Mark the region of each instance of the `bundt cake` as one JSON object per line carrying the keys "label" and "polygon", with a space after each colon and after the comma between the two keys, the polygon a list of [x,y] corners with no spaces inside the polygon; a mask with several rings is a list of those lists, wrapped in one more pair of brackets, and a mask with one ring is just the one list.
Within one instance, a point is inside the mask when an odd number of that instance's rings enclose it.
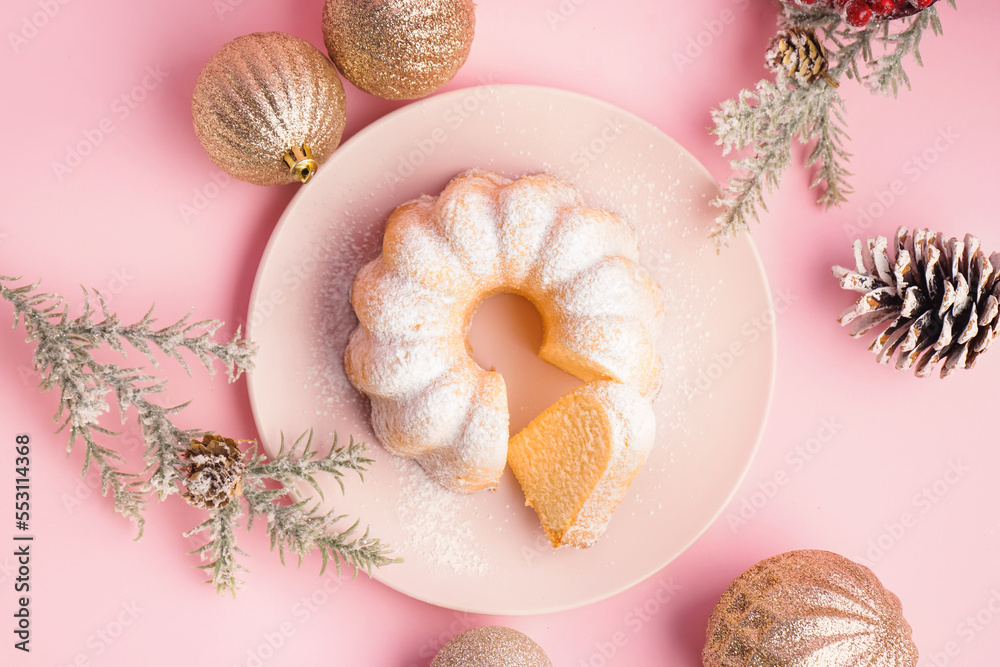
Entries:
{"label": "bundt cake", "polygon": [[[387,220],[381,256],[364,266],[353,283],[351,299],[360,324],[352,334],[345,355],[346,377],[371,401],[372,427],[384,448],[398,455],[415,458],[432,477],[451,490],[470,492],[495,485],[504,470],[510,433],[505,385],[498,373],[482,369],[471,359],[467,336],[472,315],[483,300],[496,293],[516,293],[530,300],[539,310],[545,331],[539,357],[588,383],[566,400],[605,414],[603,423],[595,416],[576,416],[570,430],[627,437],[627,443],[586,445],[604,451],[614,472],[607,485],[632,476],[621,467],[643,458],[651,442],[651,402],[660,386],[662,366],[654,346],[665,319],[661,287],[638,264],[638,246],[633,228],[609,212],[585,205],[576,187],[549,174],[538,174],[511,180],[492,172],[474,169],[456,176],[437,197],[425,196],[397,207]],[[532,432],[555,433],[561,402],[542,415]],[[517,442],[526,462],[531,460],[527,435]],[[616,415],[639,415],[641,424],[623,424]],[[568,441],[563,460],[576,445]],[[538,491],[536,509],[546,491]]]}

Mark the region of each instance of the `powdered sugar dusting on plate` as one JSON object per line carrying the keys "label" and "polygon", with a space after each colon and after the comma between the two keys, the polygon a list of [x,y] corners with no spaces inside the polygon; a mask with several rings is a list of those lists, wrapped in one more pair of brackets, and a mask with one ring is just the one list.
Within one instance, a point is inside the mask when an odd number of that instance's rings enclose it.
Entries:
{"label": "powdered sugar dusting on plate", "polygon": [[324,245],[317,246],[316,257],[319,267],[314,311],[310,317],[314,338],[312,355],[313,363],[307,370],[307,377],[312,384],[309,389],[314,392],[316,412],[320,415],[334,414],[347,408],[357,409],[363,400],[346,378],[343,365],[343,355],[350,334],[357,327],[357,320],[350,302],[350,290],[356,274],[364,264],[375,256],[381,248],[381,224],[337,224],[336,231],[331,230]]}
{"label": "powdered sugar dusting on plate", "polygon": [[487,557],[486,550],[476,537],[476,527],[466,508],[470,498],[445,489],[427,476],[415,461],[392,456],[393,466],[399,473],[399,497],[395,508],[406,536],[405,541],[398,545],[400,553],[417,553],[440,570],[465,575],[487,575],[493,568]]}

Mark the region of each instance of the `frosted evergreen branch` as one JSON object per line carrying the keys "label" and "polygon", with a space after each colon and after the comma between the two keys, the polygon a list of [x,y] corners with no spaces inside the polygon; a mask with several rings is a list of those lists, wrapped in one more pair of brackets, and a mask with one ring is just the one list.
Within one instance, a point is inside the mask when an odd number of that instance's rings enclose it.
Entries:
{"label": "frosted evergreen branch", "polygon": [[91,426],[78,429],[73,427],[70,435],[71,441],[78,437],[83,440],[85,446],[84,459],[81,476],[85,476],[92,465],[97,465],[100,477],[100,486],[102,495],[107,496],[111,492],[115,511],[134,522],[139,530],[135,539],[141,538],[145,521],[142,514],[146,504],[145,495],[135,490],[135,475],[122,471],[109,461],[125,462],[116,452],[97,443],[93,436],[93,430],[100,432],[107,432],[99,427]]}
{"label": "frosted evergreen branch", "polygon": [[241,336],[241,329],[237,328],[235,335],[230,341],[223,343],[215,341],[213,337],[222,325],[221,321],[213,320],[190,322],[193,310],[171,325],[158,329],[153,326],[157,320],[153,316],[152,306],[138,322],[124,326],[116,315],[110,312],[102,295],[98,292],[93,292],[99,302],[102,320],[93,319],[96,312],[91,306],[89,292],[84,289],[84,311],[77,319],[61,322],[68,337],[106,345],[127,357],[126,343],[141,352],[153,366],[159,368],[159,362],[154,353],[154,348],[175,361],[190,374],[190,369],[182,351],[186,350],[197,359],[212,376],[215,372],[214,361],[219,360],[226,369],[229,380],[234,381],[251,368],[255,345]]}
{"label": "frosted evergreen branch", "polygon": [[[147,492],[156,491],[161,499],[177,490],[178,451],[198,433],[177,428],[170,417],[185,406],[162,407],[151,402],[146,396],[163,392],[166,383],[138,369],[97,361],[91,352],[105,347],[126,356],[127,344],[139,350],[157,367],[151,344],[187,368],[180,350],[186,349],[202,361],[211,372],[213,358],[225,363],[231,381],[251,367],[254,345],[236,335],[229,343],[218,343],[210,338],[222,324],[211,320],[189,324],[190,313],[176,323],[162,329],[153,329],[152,308],[135,324],[123,326],[118,317],[110,312],[101,294],[94,292],[100,308],[94,309],[89,292],[85,289],[82,313],[74,319],[69,316],[66,300],[58,295],[38,291],[38,283],[13,287],[16,278],[0,276],[0,296],[14,307],[14,328],[23,323],[27,342],[36,344],[32,360],[43,390],[59,388],[60,400],[54,420],[62,423],[60,430],[69,430],[68,452],[80,437],[85,442],[84,473],[93,462],[100,467],[103,492],[113,491],[116,511],[136,521],[142,529],[141,514]],[[102,415],[110,410],[106,397],[113,393],[124,424],[129,407],[134,407],[146,447],[147,480],[120,471],[113,462],[122,460],[109,449],[97,447],[92,431],[116,435],[97,425]]]}
{"label": "frosted evergreen branch", "polygon": [[858,82],[863,82],[866,74],[862,72],[859,63],[866,63],[872,60],[873,49],[872,44],[877,32],[884,29],[873,23],[860,30],[849,29],[838,17],[822,29],[827,40],[835,45],[837,49],[828,51],[831,61],[829,72],[833,78],[838,79],[843,75]]}
{"label": "frosted evergreen branch", "polygon": [[238,561],[238,557],[247,557],[246,553],[237,546],[236,537],[234,529],[237,525],[242,514],[242,508],[240,502],[230,502],[224,506],[212,511],[209,518],[201,524],[184,534],[185,538],[203,532],[208,532],[208,540],[206,544],[190,553],[198,556],[204,563],[198,567],[211,571],[211,577],[206,581],[215,585],[217,592],[227,592],[234,596],[244,583],[237,574],[248,570]]}
{"label": "frosted evergreen branch", "polygon": [[244,488],[244,496],[248,505],[249,521],[258,516],[266,522],[272,548],[277,547],[282,564],[286,550],[298,557],[298,562],[316,550],[322,557],[321,575],[325,570],[329,561],[334,560],[339,575],[342,563],[352,568],[355,576],[360,569],[370,574],[373,568],[396,562],[389,554],[389,548],[376,538],[371,537],[367,529],[362,535],[356,535],[359,520],[345,529],[339,529],[334,525],[345,517],[331,513],[316,514],[302,501],[288,505],[279,504],[278,499],[287,495],[287,489],[282,489],[277,495],[274,489],[263,489],[259,487]]}
{"label": "frosted evergreen branch", "polygon": [[738,101],[724,101],[719,110],[712,110],[713,132],[718,138],[716,143],[722,146],[723,155],[753,146],[754,156],[732,161],[732,167],[739,175],[730,177],[722,196],[714,203],[727,209],[716,220],[717,225],[711,236],[724,240],[749,227],[749,219],[759,220],[757,208],[765,210],[764,189],[778,186],[780,176],[787,163],[790,150],[791,133],[782,127],[775,129],[774,122],[777,111],[791,107],[793,89],[782,89],[767,80],[758,83],[755,91],[741,90]]}
{"label": "frosted evergreen branch", "polygon": [[910,82],[903,65],[904,58],[910,54],[918,65],[923,65],[919,50],[919,43],[924,32],[932,23],[936,25],[935,33],[940,35],[940,24],[935,7],[930,7],[912,18],[906,29],[897,34],[886,37],[886,41],[894,47],[872,63],[872,71],[867,75],[865,80],[873,91],[885,94],[892,93],[893,97],[897,96],[899,89],[904,84],[910,90]]}
{"label": "frosted evergreen branch", "polygon": [[144,523],[142,512],[145,506],[145,496],[134,489],[135,475],[122,470],[116,465],[124,460],[114,451],[98,445],[93,432],[111,434],[97,423],[109,407],[105,398],[112,388],[101,378],[93,375],[93,368],[99,368],[89,351],[95,347],[91,341],[71,339],[68,344],[57,327],[69,320],[64,305],[51,295],[35,293],[36,284],[11,289],[6,283],[15,279],[0,277],[0,296],[14,306],[16,326],[23,322],[30,341],[36,342],[33,363],[40,376],[40,386],[45,390],[59,387],[60,397],[54,421],[61,423],[56,432],[68,431],[67,453],[71,451],[78,440],[84,443],[84,458],[81,475],[85,475],[95,464],[100,474],[102,495],[112,494],[115,511],[136,523],[141,537]]}
{"label": "frosted evergreen branch", "polygon": [[160,393],[166,388],[166,381],[160,380],[131,368],[121,368],[113,364],[97,365],[92,372],[102,386],[113,388],[116,395],[119,412],[124,423],[128,409],[135,408],[137,424],[140,428],[145,446],[144,459],[146,463],[144,474],[148,475],[147,479],[136,482],[136,486],[144,492],[155,492],[160,500],[178,491],[179,470],[183,464],[178,455],[192,439],[202,435],[202,431],[180,429],[171,420],[171,416],[180,412],[188,403],[167,407],[152,403],[146,395]]}
{"label": "frosted evergreen branch", "polygon": [[314,488],[322,500],[323,492],[315,478],[315,473],[323,472],[333,477],[343,492],[344,488],[342,479],[345,470],[353,471],[363,478],[363,473],[373,461],[364,456],[366,449],[363,443],[355,442],[352,437],[347,446],[338,446],[338,436],[334,434],[334,441],[327,455],[316,460],[315,452],[311,447],[313,434],[311,430],[299,436],[286,453],[283,433],[276,459],[265,464],[259,459],[252,461],[249,469],[254,476],[271,479],[286,487],[290,487],[298,480],[306,481]]}
{"label": "frosted evergreen branch", "polygon": [[823,187],[817,202],[827,208],[847,202],[847,194],[854,192],[846,178],[851,174],[844,165],[851,158],[844,147],[845,132],[841,126],[844,124],[842,99],[833,87],[824,89],[814,86],[815,93],[823,97],[823,101],[816,106],[817,115],[808,120],[811,135],[815,136],[815,144],[806,162],[807,167],[818,166],[815,177],[810,184],[810,188]]}
{"label": "frosted evergreen branch", "polygon": [[144,491],[155,492],[161,501],[168,496],[179,491],[177,483],[181,477],[179,471],[182,465],[179,455],[180,450],[194,439],[202,435],[202,431],[179,429],[170,419],[170,415],[183,408],[185,404],[171,408],[164,408],[141,398],[134,403],[137,410],[137,417],[146,446],[144,456],[146,463],[145,472],[148,476],[143,487]]}
{"label": "frosted evergreen branch", "polygon": [[[88,349],[94,349],[104,345],[127,357],[127,343],[142,353],[158,369],[160,364],[153,351],[154,347],[168,357],[173,359],[190,374],[190,369],[181,351],[186,350],[201,362],[211,375],[216,371],[212,361],[220,361],[226,369],[230,381],[234,381],[251,368],[256,345],[241,337],[240,327],[228,342],[217,342],[213,337],[223,323],[216,320],[190,321],[193,310],[171,325],[158,329],[153,327],[155,320],[152,306],[138,322],[124,326],[117,316],[109,311],[102,295],[94,291],[100,307],[101,320],[94,319],[98,311],[92,307],[90,292],[83,290],[84,301],[83,312],[76,318],[70,319],[65,299],[59,295],[35,292],[38,283],[7,291],[11,296],[7,301],[20,300],[18,316],[29,316],[36,329],[47,329],[46,324],[57,327],[66,340]],[[0,277],[6,283],[17,279]]]}
{"label": "frosted evergreen branch", "polygon": [[[178,428],[171,418],[187,404],[165,407],[149,400],[164,391],[167,383],[140,369],[97,360],[95,351],[112,350],[124,356],[134,348],[157,368],[156,351],[188,368],[182,351],[195,355],[211,374],[213,361],[222,360],[232,381],[251,367],[254,346],[237,333],[229,342],[219,343],[212,338],[222,324],[213,320],[190,323],[190,313],[172,325],[155,329],[151,309],[135,324],[124,325],[96,291],[96,308],[87,290],[81,315],[71,319],[66,301],[58,295],[38,292],[38,284],[13,286],[18,279],[0,276],[0,297],[14,307],[14,327],[24,325],[27,343],[35,342],[33,361],[43,390],[59,388],[60,398],[54,419],[68,435],[67,452],[79,441],[84,445],[83,475],[94,466],[100,474],[102,494],[113,496],[116,511],[137,523],[141,537],[145,505],[152,492],[162,499],[187,487],[185,498],[191,501],[193,471],[189,447],[203,432]],[[248,510],[247,530],[257,517],[266,522],[272,549],[277,547],[283,562],[285,550],[301,558],[319,551],[324,569],[332,559],[339,573],[342,564],[371,573],[372,568],[395,562],[385,545],[366,531],[359,535],[359,521],[346,528],[336,526],[344,516],[317,512],[304,501],[288,503],[289,495],[297,485],[310,484],[322,496],[319,474],[331,475],[343,489],[343,476],[350,471],[362,475],[372,460],[364,456],[365,446],[351,439],[346,446],[338,446],[336,438],[329,452],[321,457],[312,447],[312,432],[305,433],[286,449],[283,439],[278,455],[270,462],[253,448],[248,467],[237,466],[240,473],[226,502],[197,505],[211,508],[209,518],[185,534],[208,533],[208,542],[196,551],[217,590],[234,593],[243,584],[238,574],[247,569],[238,561],[247,554],[237,546],[235,531],[243,515],[243,502]],[[145,444],[145,468],[141,474],[126,472],[118,466],[125,462],[118,452],[99,443],[95,435],[119,435],[99,425],[113,398],[123,424],[133,410]],[[229,441],[237,458],[243,455],[233,441]]]}
{"label": "frosted evergreen branch", "polygon": [[[351,439],[347,446],[338,446],[336,436],[328,454],[318,459],[311,448],[312,434],[311,430],[298,438],[290,448],[286,449],[283,436],[279,452],[273,461],[263,463],[263,458],[252,454],[244,485],[244,496],[248,505],[248,530],[257,516],[266,521],[272,549],[277,547],[283,564],[286,549],[301,560],[311,552],[318,551],[322,558],[321,573],[332,558],[339,574],[342,562],[353,568],[355,576],[359,569],[371,574],[372,568],[395,562],[388,554],[388,548],[366,530],[362,536],[355,535],[359,522],[339,531],[334,525],[345,517],[331,512],[317,515],[305,500],[289,504],[282,504],[298,482],[309,483],[323,497],[316,475],[321,472],[332,476],[343,490],[342,478],[345,471],[354,471],[360,476],[372,461],[364,456],[365,446]],[[278,484],[277,488],[265,486],[267,479]]]}
{"label": "frosted evergreen branch", "polygon": [[[317,477],[319,473],[332,474],[343,490],[342,478],[345,472],[354,471],[360,476],[372,461],[364,456],[365,446],[351,439],[347,446],[338,446],[336,436],[329,452],[321,458],[312,447],[312,431],[307,431],[286,448],[283,436],[278,454],[270,461],[254,447],[244,452],[237,451],[236,441],[213,435],[204,438],[201,451],[211,443],[228,442],[227,457],[240,456],[245,462],[238,485],[223,488],[239,488],[225,496],[221,505],[210,509],[210,518],[185,535],[210,530],[209,542],[196,551],[212,570],[212,581],[218,590],[235,591],[240,582],[235,577],[236,569],[245,570],[238,562],[238,556],[245,555],[237,548],[234,535],[237,524],[246,509],[246,531],[252,530],[255,521],[264,522],[272,550],[276,549],[283,565],[286,551],[296,556],[300,565],[305,556],[318,552],[322,559],[321,575],[331,559],[340,573],[342,564],[352,567],[355,577],[360,569],[370,575],[373,568],[396,562],[389,554],[389,549],[367,531],[358,535],[359,521],[345,528],[336,525],[346,518],[333,512],[321,513],[316,512],[317,502],[307,499],[291,502],[290,495],[305,482],[316,489],[319,497],[323,495]],[[205,507],[208,498],[218,498],[213,489],[208,489],[199,497],[185,497],[196,506]],[[185,463],[176,470],[179,475],[188,476],[189,464]]]}
{"label": "frosted evergreen branch", "polygon": [[[844,203],[852,191],[848,177],[844,104],[837,90],[819,79],[808,85],[792,80],[778,67],[774,67],[776,81],[762,80],[751,90],[742,90],[735,100],[726,100],[712,112],[713,132],[724,156],[733,151],[749,151],[750,155],[730,160],[733,172],[721,193],[711,204],[722,208],[710,233],[720,247],[737,234],[751,229],[750,221],[760,221],[760,211],[767,211],[765,197],[780,185],[781,174],[790,162],[792,139],[813,145],[804,166],[816,168],[809,187],[821,189],[816,202],[827,208]],[[896,95],[901,85],[910,86],[904,66],[909,57],[922,66],[918,44],[929,27],[936,36],[943,32],[936,7],[930,7],[909,18],[880,22],[873,21],[861,30],[850,27],[842,20],[839,10],[825,4],[800,5],[784,2],[781,28],[809,28],[821,33],[826,47],[827,75],[836,82],[845,77],[862,83],[875,92]]]}
{"label": "frosted evergreen branch", "polygon": [[389,548],[376,538],[372,537],[367,527],[362,535],[352,537],[359,524],[358,520],[347,529],[337,532],[332,529],[324,529],[323,533],[316,541],[315,545],[322,557],[321,573],[324,572],[330,560],[334,561],[339,576],[342,562],[353,569],[353,576],[356,577],[359,570],[363,570],[370,576],[373,568],[401,562],[400,558],[391,558]]}
{"label": "frosted evergreen branch", "polygon": [[[893,91],[893,79],[897,85],[908,80],[903,67],[904,58],[912,52],[916,63],[923,66],[918,47],[925,30],[929,27],[935,36],[944,34],[937,5],[931,6],[908,18],[879,22],[873,21],[861,29],[851,27],[842,20],[839,10],[825,5],[807,5],[785,4],[781,24],[785,27],[798,26],[822,31],[830,60],[830,73],[835,79],[844,74],[860,82],[868,84],[874,91],[887,93]],[[887,52],[876,59],[874,45]],[[955,0],[947,0],[951,8],[958,9]],[[906,26],[895,32],[895,26]]]}
{"label": "frosted evergreen branch", "polygon": [[764,196],[779,187],[781,175],[790,162],[792,141],[797,138],[802,143],[816,142],[806,166],[819,165],[811,187],[825,186],[819,200],[828,205],[841,202],[850,190],[845,178],[849,173],[843,164],[849,157],[843,146],[844,131],[835,122],[843,119],[840,110],[843,104],[836,89],[821,81],[802,87],[780,72],[776,84],[766,80],[759,82],[754,92],[742,91],[737,102],[728,101],[712,113],[715,133],[724,155],[733,150],[752,149],[753,155],[731,161],[735,176],[729,179],[722,195],[712,203],[725,209],[717,218],[711,234],[718,244],[723,244],[741,231],[749,230],[751,220],[759,220],[758,208],[767,211]]}

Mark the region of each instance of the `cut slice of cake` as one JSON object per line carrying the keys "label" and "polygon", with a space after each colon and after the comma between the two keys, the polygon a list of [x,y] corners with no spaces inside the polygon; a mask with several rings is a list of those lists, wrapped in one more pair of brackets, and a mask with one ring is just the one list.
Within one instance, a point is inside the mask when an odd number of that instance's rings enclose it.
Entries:
{"label": "cut slice of cake", "polygon": [[650,400],[630,386],[610,381],[598,381],[584,384],[549,407],[509,441],[507,461],[525,493],[526,503],[535,509],[552,546],[589,547],[603,534],[613,512],[646,459],[654,441],[655,421]]}

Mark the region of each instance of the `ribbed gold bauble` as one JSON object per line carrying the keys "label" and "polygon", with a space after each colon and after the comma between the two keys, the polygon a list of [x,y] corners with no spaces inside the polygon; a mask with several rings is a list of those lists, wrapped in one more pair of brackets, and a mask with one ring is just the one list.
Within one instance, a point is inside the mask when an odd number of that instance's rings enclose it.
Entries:
{"label": "ribbed gold bauble", "polygon": [[487,626],[468,630],[459,635],[443,646],[431,663],[431,667],[552,667],[552,663],[541,648],[531,639],[519,631],[504,626]]}
{"label": "ribbed gold bauble", "polygon": [[704,667],[858,667],[862,666],[915,667],[918,656],[909,625],[904,619],[899,599],[884,587],[871,570],[834,553],[812,549],[783,553],[760,562],[736,579],[725,592],[710,616],[703,658]]}
{"label": "ribbed gold bauble", "polygon": [[360,89],[386,99],[412,99],[427,95],[448,82],[465,62],[470,50],[475,28],[474,3],[470,0],[326,0],[322,24],[325,42],[329,55],[342,74]]}
{"label": "ribbed gold bauble", "polygon": [[279,32],[245,34],[226,44],[212,56],[199,75],[193,95],[192,110],[196,134],[211,159],[233,177],[259,185],[273,185],[307,181],[339,144],[346,121],[346,101],[342,84],[335,68],[319,50],[304,40]]}

